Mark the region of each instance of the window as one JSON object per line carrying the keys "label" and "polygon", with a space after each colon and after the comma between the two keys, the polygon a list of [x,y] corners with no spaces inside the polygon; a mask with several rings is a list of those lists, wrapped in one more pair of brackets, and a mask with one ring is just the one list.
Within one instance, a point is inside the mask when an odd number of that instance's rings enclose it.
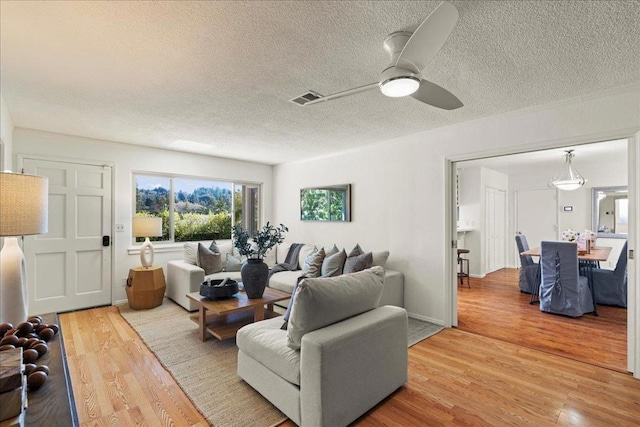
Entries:
{"label": "window", "polygon": [[[231,238],[232,225],[237,224],[241,225],[253,235],[259,228],[260,194],[260,185],[180,177],[134,174],[135,190],[135,216],[162,217],[163,236],[149,239],[156,241],[180,242]],[[136,242],[142,242],[145,238],[136,238]]]}

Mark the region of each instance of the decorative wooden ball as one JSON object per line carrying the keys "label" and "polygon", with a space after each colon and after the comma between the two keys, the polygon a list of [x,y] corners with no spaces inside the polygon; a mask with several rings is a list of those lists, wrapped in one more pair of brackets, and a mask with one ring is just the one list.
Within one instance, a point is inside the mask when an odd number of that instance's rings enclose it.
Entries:
{"label": "decorative wooden ball", "polygon": [[37,368],[37,365],[33,363],[26,363],[24,367],[24,372],[27,376]]}
{"label": "decorative wooden ball", "polygon": [[0,351],[12,350],[16,348],[14,345],[6,344],[0,346]]}
{"label": "decorative wooden ball", "polygon": [[14,335],[6,335],[1,339],[0,340],[0,346],[5,345],[12,345],[15,347],[18,343],[20,338]]}
{"label": "decorative wooden ball", "polygon": [[30,390],[36,390],[40,388],[47,380],[48,376],[45,372],[41,371],[34,371],[28,375],[27,380],[27,385]]}
{"label": "decorative wooden ball", "polygon": [[50,374],[50,370],[48,366],[46,365],[39,365],[41,366],[36,366],[34,370],[32,371],[40,371],[44,372],[48,375]]}
{"label": "decorative wooden ball", "polygon": [[28,338],[22,337],[18,339],[18,341],[17,346],[22,347],[24,347],[28,341]]}
{"label": "decorative wooden ball", "polygon": [[22,336],[33,332],[34,328],[33,324],[29,322],[22,322],[17,326],[20,336]]}
{"label": "decorative wooden ball", "polygon": [[39,316],[33,316],[28,318],[28,322],[34,323],[38,325],[42,323],[42,318]]}
{"label": "decorative wooden ball", "polygon": [[55,334],[54,330],[50,328],[45,328],[38,333],[39,337],[45,341],[49,341]]}
{"label": "decorative wooden ball", "polygon": [[6,322],[0,324],[0,338],[4,336],[5,335],[7,331],[11,330],[14,326],[10,323]]}
{"label": "decorative wooden ball", "polygon": [[38,359],[39,355],[38,351],[34,349],[28,349],[23,351],[23,360],[27,363],[32,363],[34,362]]}
{"label": "decorative wooden ball", "polygon": [[59,333],[59,326],[56,324],[49,324],[48,327],[54,331],[54,335]]}

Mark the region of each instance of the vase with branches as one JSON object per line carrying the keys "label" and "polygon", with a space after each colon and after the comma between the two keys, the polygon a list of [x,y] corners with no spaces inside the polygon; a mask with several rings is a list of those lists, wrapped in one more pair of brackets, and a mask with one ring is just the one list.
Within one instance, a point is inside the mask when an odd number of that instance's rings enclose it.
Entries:
{"label": "vase with branches", "polygon": [[288,232],[288,228],[282,224],[275,226],[267,222],[268,223],[251,238],[249,232],[238,225],[233,226],[232,233],[233,241],[233,245],[241,256],[246,256],[247,260],[242,266],[241,271],[241,275],[245,291],[249,298],[261,298],[268,282],[269,269],[263,260],[267,252],[276,245],[284,241],[284,233]]}

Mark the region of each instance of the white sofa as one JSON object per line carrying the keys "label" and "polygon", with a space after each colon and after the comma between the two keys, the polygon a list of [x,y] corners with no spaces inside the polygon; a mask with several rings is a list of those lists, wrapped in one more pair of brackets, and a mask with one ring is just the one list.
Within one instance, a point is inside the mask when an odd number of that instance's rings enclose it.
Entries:
{"label": "white sofa", "polygon": [[384,277],[383,269],[378,266],[364,271],[335,277],[306,279],[298,286],[288,322],[288,330],[282,330],[283,318],[274,318],[250,324],[240,329],[237,334],[238,358],[238,375],[277,407],[295,423],[305,427],[339,427],[348,425],[407,382],[408,372],[407,314],[405,309],[392,306],[379,306]]}
{"label": "white sofa", "polygon": [[[199,291],[201,283],[206,280],[229,278],[236,280],[241,280],[240,271],[223,271],[205,276],[204,270],[196,265],[194,255],[197,251],[197,243],[186,243],[185,248],[185,254],[182,260],[169,261],[167,267],[167,296],[188,311],[196,311],[197,307],[192,300],[187,298],[185,294]],[[393,305],[404,308],[404,277],[401,272],[385,269],[385,281],[380,305]],[[298,271],[285,271],[276,273],[270,278],[269,287],[291,293],[296,282],[301,273],[301,268],[307,255],[311,253],[315,247],[323,247],[323,245],[306,244],[301,248],[298,263]],[[271,267],[284,261],[291,245],[290,243],[284,243],[277,246],[267,254],[264,261]],[[231,241],[218,242],[224,269],[226,270],[227,254],[234,255]],[[389,255],[388,251],[373,252],[374,265],[383,267]],[[208,248],[211,242],[203,242]],[[352,248],[345,248],[347,254]]]}

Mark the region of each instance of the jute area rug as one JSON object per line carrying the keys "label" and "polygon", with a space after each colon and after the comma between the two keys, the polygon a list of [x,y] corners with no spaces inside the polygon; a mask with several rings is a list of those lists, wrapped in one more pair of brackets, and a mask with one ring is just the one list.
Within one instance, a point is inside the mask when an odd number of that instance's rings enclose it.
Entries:
{"label": "jute area rug", "polygon": [[436,334],[444,329],[442,326],[428,322],[419,320],[412,318],[408,318],[408,346],[410,347],[423,340],[431,336]]}
{"label": "jute area rug", "polygon": [[166,369],[170,372],[185,393],[212,426],[247,426],[264,427],[276,425],[287,419],[280,411],[237,376],[237,350],[235,339],[220,341],[212,337],[203,343],[198,337],[198,329],[196,323],[189,319],[189,314],[181,307],[166,298],[162,305],[153,309],[134,311],[126,304],[117,306],[122,316],[133,328]]}

